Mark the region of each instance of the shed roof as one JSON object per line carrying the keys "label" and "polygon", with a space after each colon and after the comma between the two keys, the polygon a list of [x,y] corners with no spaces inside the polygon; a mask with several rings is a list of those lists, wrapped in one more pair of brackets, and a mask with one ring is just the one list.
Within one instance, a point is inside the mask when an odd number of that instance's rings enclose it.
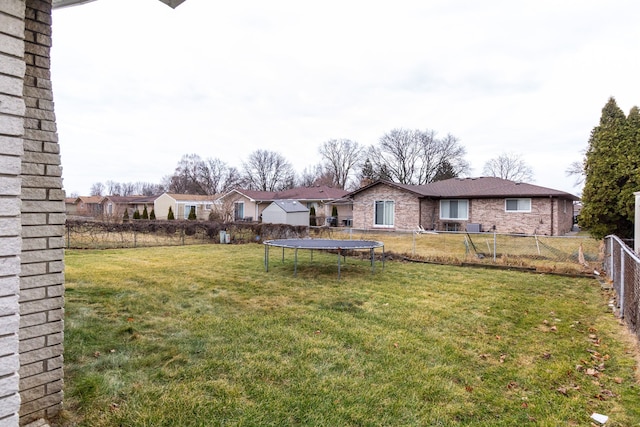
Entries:
{"label": "shed roof", "polygon": [[276,205],[280,208],[287,213],[307,212],[310,210],[299,202],[294,200],[275,200],[271,203]]}

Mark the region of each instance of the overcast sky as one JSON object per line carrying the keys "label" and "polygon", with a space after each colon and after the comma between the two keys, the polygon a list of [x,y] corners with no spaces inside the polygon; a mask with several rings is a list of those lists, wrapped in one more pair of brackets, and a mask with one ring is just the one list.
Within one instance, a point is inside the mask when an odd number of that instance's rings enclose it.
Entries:
{"label": "overcast sky", "polygon": [[466,149],[473,176],[481,176],[484,163],[506,151],[520,155],[534,169],[535,184],[579,194],[581,190],[565,172],[571,162],[581,160],[592,128],[598,124],[602,108],[612,95],[625,113],[640,102],[640,3],[636,0],[507,1],[443,0],[390,1],[326,0],[321,2],[245,0],[239,1],[188,0],[175,10],[156,0],[100,0],[87,4],[53,11],[52,77],[66,193],[86,195],[94,182],[158,182],[172,173],[183,154],[195,153],[204,158],[218,158],[238,168],[253,150],[264,149],[281,153],[298,172],[319,162],[317,147],[329,139],[346,138],[368,146],[393,128],[432,129],[442,136],[451,133]]}

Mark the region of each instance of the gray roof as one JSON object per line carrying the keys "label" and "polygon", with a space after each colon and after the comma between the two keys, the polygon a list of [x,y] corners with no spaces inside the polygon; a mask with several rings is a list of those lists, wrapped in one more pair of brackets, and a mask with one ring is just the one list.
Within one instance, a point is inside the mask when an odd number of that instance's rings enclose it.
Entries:
{"label": "gray roof", "polygon": [[299,202],[294,200],[276,200],[272,202],[288,213],[303,212],[307,212],[310,210]]}
{"label": "gray roof", "polygon": [[420,197],[443,198],[493,198],[516,197],[550,197],[563,198],[571,200],[580,200],[576,196],[566,192],[526,183],[517,182],[495,177],[479,177],[477,178],[454,178],[422,185],[411,185],[394,183],[389,181],[378,181],[354,191],[351,196],[371,187],[382,184],[412,192]]}

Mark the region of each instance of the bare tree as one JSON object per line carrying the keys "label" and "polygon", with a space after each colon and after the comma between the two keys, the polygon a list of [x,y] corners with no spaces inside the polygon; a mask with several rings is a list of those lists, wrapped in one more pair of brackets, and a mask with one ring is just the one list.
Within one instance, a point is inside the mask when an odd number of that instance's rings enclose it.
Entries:
{"label": "bare tree", "polygon": [[323,143],[319,150],[319,152],[324,162],[323,167],[328,173],[332,175],[334,180],[333,184],[337,188],[343,189],[346,188],[348,179],[355,173],[355,167],[361,163],[365,150],[361,145],[356,142],[346,139],[332,139]]}
{"label": "bare tree", "polygon": [[483,175],[488,176],[497,177],[514,181],[523,182],[533,182],[533,172],[531,168],[521,157],[522,156],[512,153],[502,153],[497,157],[486,162],[483,169]]}
{"label": "bare tree", "polygon": [[240,175],[236,168],[229,168],[226,163],[218,159],[209,158],[205,160],[196,154],[187,154],[182,157],[177,166],[173,175],[165,178],[165,187],[172,192],[186,194],[193,194],[210,195],[217,194],[237,185],[240,181]]}
{"label": "bare tree", "polygon": [[334,176],[331,172],[324,168],[322,164],[317,164],[303,170],[303,171],[296,181],[299,186],[307,187],[324,185],[332,187],[335,187],[335,180]]}
{"label": "bare tree", "polygon": [[234,188],[242,185],[242,175],[239,170],[235,167],[229,167],[226,172],[223,182],[220,188],[219,187],[219,192],[226,192]]}
{"label": "bare tree", "polygon": [[122,188],[120,183],[112,180],[108,180],[106,183],[106,190],[108,195],[120,196],[124,195],[122,193]]}
{"label": "bare tree", "polygon": [[579,161],[573,161],[568,167],[565,171],[566,176],[570,177],[571,176],[575,177],[574,186],[578,187],[584,184],[585,178],[585,172],[583,163]]}
{"label": "bare tree", "polygon": [[139,193],[137,184],[132,182],[127,182],[129,183],[120,183],[121,193],[120,193],[122,196],[126,196],[139,195]]}
{"label": "bare tree", "polygon": [[456,138],[449,134],[443,138],[436,138],[434,130],[421,130],[394,129],[381,137],[378,145],[370,148],[368,155],[368,159],[371,164],[374,176],[380,177],[385,176],[394,181],[401,183],[422,185],[433,181],[446,162],[456,176],[469,172],[469,164],[464,158],[466,151]]}
{"label": "bare tree", "polygon": [[279,191],[293,187],[295,183],[295,173],[290,163],[279,153],[265,150],[256,150],[250,154],[247,162],[243,162],[243,181],[248,189],[263,191]]}
{"label": "bare tree", "polygon": [[90,191],[90,195],[93,196],[101,196],[104,194],[105,188],[104,184],[100,182],[99,182],[92,184]]}

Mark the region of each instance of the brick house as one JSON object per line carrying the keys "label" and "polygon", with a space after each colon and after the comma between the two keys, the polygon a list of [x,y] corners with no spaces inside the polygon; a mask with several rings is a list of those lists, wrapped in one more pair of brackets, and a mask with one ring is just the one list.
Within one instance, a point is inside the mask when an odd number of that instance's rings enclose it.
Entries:
{"label": "brick house", "polygon": [[364,229],[397,230],[412,230],[421,229],[439,231],[495,231],[501,233],[551,235],[551,236],[567,234],[573,226],[573,202],[579,200],[576,196],[562,191],[493,177],[455,178],[422,185],[408,185],[378,180],[347,195],[353,201],[353,227]]}
{"label": "brick house", "polygon": [[[51,418],[61,410],[63,395],[64,237],[65,210],[65,196],[62,183],[62,170],[54,107],[50,67],[50,49],[52,45],[52,8],[84,3],[88,0],[0,0],[0,389],[0,425],[10,427],[29,423],[40,418]],[[185,0],[159,0],[174,8]]]}

